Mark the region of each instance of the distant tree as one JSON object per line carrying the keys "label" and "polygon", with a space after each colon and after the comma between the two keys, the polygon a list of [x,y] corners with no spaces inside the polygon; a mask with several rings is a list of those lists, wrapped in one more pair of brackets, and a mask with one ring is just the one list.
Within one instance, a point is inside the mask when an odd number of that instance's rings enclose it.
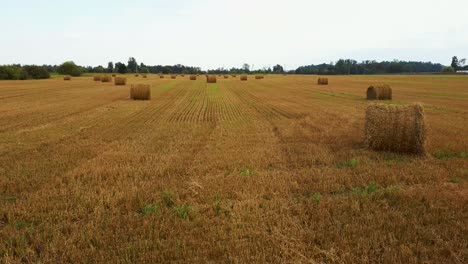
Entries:
{"label": "distant tree", "polygon": [[26,74],[28,79],[30,78],[33,79],[46,79],[50,78],[50,73],[48,72],[46,67],[33,65],[25,65],[27,66],[23,66],[23,70],[24,70]]}
{"label": "distant tree", "polygon": [[58,67],[57,70],[58,73],[64,75],[79,76],[82,74],[83,70],[82,68],[78,66],[72,61],[67,61],[69,62],[65,62]]}
{"label": "distant tree", "polygon": [[242,67],[242,70],[248,73],[249,71],[250,73],[250,65],[246,63],[244,63]]}
{"label": "distant tree", "polygon": [[108,62],[107,72],[110,73],[112,73],[114,69],[114,65],[113,62]]}
{"label": "distant tree", "polygon": [[464,67],[465,63],[466,63],[466,59],[464,58],[462,59],[460,59],[458,65],[459,63],[459,67]]}
{"label": "distant tree", "polygon": [[129,72],[134,73],[138,72],[138,65],[136,59],[134,57],[130,57],[128,61],[128,66],[127,64],[128,70]]}
{"label": "distant tree", "polygon": [[453,56],[452,59],[451,67],[455,69],[456,71],[459,66],[459,62],[457,56]]}
{"label": "distant tree", "polygon": [[118,73],[123,74],[127,73],[127,67],[124,63],[118,62],[116,63],[115,64],[115,68]]}
{"label": "distant tree", "polygon": [[443,66],[442,72],[447,73],[455,72],[455,69],[453,67],[449,66],[445,66],[444,68]]}
{"label": "distant tree", "polygon": [[283,73],[284,71],[283,67],[281,65],[277,64],[277,65],[273,67],[273,72],[276,73]]}

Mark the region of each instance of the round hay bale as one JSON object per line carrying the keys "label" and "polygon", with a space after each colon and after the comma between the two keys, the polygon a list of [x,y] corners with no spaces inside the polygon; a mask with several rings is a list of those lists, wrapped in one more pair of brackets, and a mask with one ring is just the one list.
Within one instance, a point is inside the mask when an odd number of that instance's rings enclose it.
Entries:
{"label": "round hay bale", "polygon": [[224,79],[228,79],[230,77],[228,75],[224,75]]}
{"label": "round hay bale", "polygon": [[66,77],[65,75],[63,79],[66,81],[70,81],[71,80],[71,76],[67,75]]}
{"label": "round hay bale", "polygon": [[139,77],[139,74],[136,74],[133,76],[138,77]]}
{"label": "round hay bale", "polygon": [[150,100],[151,98],[151,92],[150,85],[144,84],[133,84],[131,85],[130,94],[130,99],[137,100]]}
{"label": "round hay bale", "polygon": [[241,75],[240,80],[243,81],[247,81],[248,80],[248,76],[246,75]]}
{"label": "round hay bale", "polygon": [[122,77],[115,77],[114,80],[114,84],[118,86],[122,85],[126,85],[127,79],[128,78]]}
{"label": "round hay bale", "polygon": [[328,78],[325,78],[321,77],[323,78],[318,78],[317,84],[320,85],[328,85]]}
{"label": "round hay bale", "polygon": [[101,76],[94,76],[93,79],[95,81],[101,81]]}
{"label": "round hay bale", "polygon": [[367,100],[392,100],[392,91],[391,87],[387,84],[382,84],[384,85],[378,85],[370,86],[367,90]]}
{"label": "round hay bale", "polygon": [[190,78],[190,80],[197,80],[197,76],[195,75],[191,75]]}
{"label": "round hay bale", "polygon": [[147,78],[147,75],[146,74],[142,74],[142,78]]}
{"label": "round hay bale", "polygon": [[185,74],[181,74],[181,77],[185,77]]}
{"label": "round hay bale", "polygon": [[262,75],[257,75],[256,74],[255,79],[264,79],[264,76]]}
{"label": "round hay bale", "polygon": [[421,155],[425,155],[426,128],[423,108],[421,104],[416,104],[404,106],[398,105],[374,104],[367,106],[365,124],[365,146],[370,149],[380,151],[388,151],[402,153],[407,153]]}
{"label": "round hay bale", "polygon": [[177,75],[171,75],[171,79],[176,79]]}
{"label": "round hay bale", "polygon": [[112,74],[112,77],[116,77],[116,74]]}
{"label": "round hay bale", "polygon": [[234,78],[236,78],[236,75],[232,74],[234,75],[230,75]]}
{"label": "round hay bale", "polygon": [[166,78],[164,76],[164,75],[163,76],[162,74],[158,76],[162,79]]}
{"label": "round hay bale", "polygon": [[210,75],[212,76],[208,76],[207,79],[207,83],[216,83],[217,81],[217,79],[215,75]]}
{"label": "round hay bale", "polygon": [[112,82],[112,77],[110,76],[102,76],[101,78],[101,82]]}

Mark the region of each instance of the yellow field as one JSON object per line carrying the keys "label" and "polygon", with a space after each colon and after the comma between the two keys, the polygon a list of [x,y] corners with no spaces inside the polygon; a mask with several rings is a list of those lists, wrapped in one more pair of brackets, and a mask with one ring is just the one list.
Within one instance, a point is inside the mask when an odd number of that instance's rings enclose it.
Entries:
{"label": "yellow field", "polygon": [[[329,86],[316,86],[317,76],[267,76],[262,81],[250,76],[248,82],[240,82],[239,78],[219,79],[216,84],[207,84],[203,75],[194,81],[179,76],[176,80],[150,75],[145,79],[128,75],[127,86],[115,86],[111,83],[94,82],[91,77],[37,81],[0,81],[0,262],[83,263],[116,262],[175,262],[252,263],[264,262],[313,263],[468,263],[468,76],[329,76]],[[368,86],[375,83],[389,83],[393,89],[394,103],[422,102],[425,107],[428,130],[428,158],[369,151],[363,148],[364,117],[366,105],[365,93]],[[151,102],[128,100],[130,85],[136,83],[152,84]]]}

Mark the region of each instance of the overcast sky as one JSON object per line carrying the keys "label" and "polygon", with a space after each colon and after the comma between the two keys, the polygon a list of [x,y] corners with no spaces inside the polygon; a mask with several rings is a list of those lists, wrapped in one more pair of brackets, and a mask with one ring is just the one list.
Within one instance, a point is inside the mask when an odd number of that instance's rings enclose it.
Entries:
{"label": "overcast sky", "polygon": [[297,66],[335,61],[341,58],[352,58],[358,60],[374,59],[379,61],[395,59],[438,62],[446,65],[450,64],[451,56],[468,57],[468,0],[321,0],[289,0],[285,1],[267,0],[163,0],[101,0],[97,1],[85,0],[74,1],[60,0],[0,0],[0,22],[2,26],[0,44],[0,64],[58,64],[71,59],[80,65],[105,66],[110,61],[127,61],[129,56],[135,57],[139,63],[171,65],[180,63],[204,68],[239,67],[245,62],[257,68],[279,64],[294,70]]}

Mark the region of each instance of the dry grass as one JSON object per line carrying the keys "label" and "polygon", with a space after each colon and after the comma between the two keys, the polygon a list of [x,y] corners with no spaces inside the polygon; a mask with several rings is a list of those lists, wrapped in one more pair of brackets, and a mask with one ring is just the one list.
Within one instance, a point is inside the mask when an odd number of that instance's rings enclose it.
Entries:
{"label": "dry grass", "polygon": [[207,76],[207,83],[216,83],[217,81],[217,79],[215,75],[209,75],[211,76]]}
{"label": "dry grass", "polygon": [[318,78],[317,80],[317,84],[320,85],[328,85],[328,78],[320,77],[322,78]]}
{"label": "dry grass", "polygon": [[[151,101],[128,101],[128,90],[113,85],[106,87],[86,77],[73,78],[73,82],[57,80],[0,81],[0,263],[468,263],[468,257],[468,161],[465,154],[468,150],[467,99],[468,76],[387,76],[335,76],[328,86],[314,85],[318,76],[270,75],[262,81],[243,82],[230,80],[209,84],[203,81],[175,80],[148,78],[144,82],[152,86]],[[388,83],[394,91],[393,103],[404,105],[416,101],[423,102],[427,127],[426,157],[369,150],[364,147],[367,102],[363,96],[363,88],[375,83]]]}
{"label": "dry grass", "polygon": [[418,104],[405,106],[399,105],[372,104],[368,106],[366,112],[365,135],[365,146],[373,150],[390,151],[423,155],[425,154],[426,132],[424,113],[422,105]]}
{"label": "dry grass", "polygon": [[69,81],[70,79],[71,81],[71,76],[67,76],[69,75],[65,76],[64,75],[63,80]]}
{"label": "dry grass", "polygon": [[248,76],[246,75],[241,75],[240,80],[243,81],[247,81],[248,80]]}
{"label": "dry grass", "polygon": [[392,91],[391,87],[387,84],[382,84],[384,85],[378,85],[370,86],[367,91],[367,100],[392,100]]}
{"label": "dry grass", "polygon": [[118,86],[122,85],[126,85],[127,81],[127,78],[123,77],[115,77],[114,80],[114,84]]}
{"label": "dry grass", "polygon": [[150,85],[146,84],[137,84],[133,85],[132,83],[130,90],[130,99],[137,100],[150,100],[151,98],[151,92]]}
{"label": "dry grass", "polygon": [[94,76],[93,79],[95,81],[99,81],[100,83],[101,79],[101,76]]}

